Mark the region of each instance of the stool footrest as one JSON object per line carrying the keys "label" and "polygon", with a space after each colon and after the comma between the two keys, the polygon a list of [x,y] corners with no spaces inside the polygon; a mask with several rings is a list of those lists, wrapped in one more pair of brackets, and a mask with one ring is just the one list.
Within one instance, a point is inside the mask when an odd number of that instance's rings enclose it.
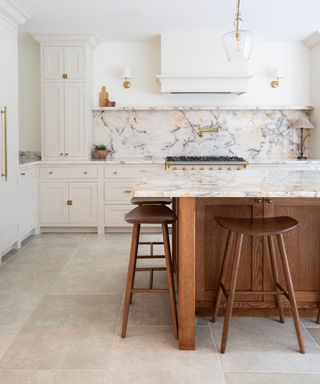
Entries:
{"label": "stool footrest", "polygon": [[166,271],[166,267],[137,267],[136,270],[137,272],[152,271]]}
{"label": "stool footrest", "polygon": [[[289,299],[289,297],[286,291],[279,285],[279,288],[282,290],[276,291],[240,291],[238,290],[234,293],[236,294],[249,295],[283,295],[287,298]],[[228,297],[229,293],[229,291],[225,288],[223,284],[220,284],[220,286],[226,298]]]}
{"label": "stool footrest", "polygon": [[145,288],[134,288],[130,291],[133,293],[144,293],[148,292],[159,293],[166,293],[170,290],[169,289],[165,289],[151,288],[153,289]]}
{"label": "stool footrest", "polygon": [[137,244],[142,245],[152,245],[150,244],[157,245],[162,245],[165,243],[161,242],[155,242],[149,241],[151,242],[140,242]]}
{"label": "stool footrest", "polygon": [[163,255],[140,255],[142,256],[137,256],[137,259],[161,259],[166,257]]}

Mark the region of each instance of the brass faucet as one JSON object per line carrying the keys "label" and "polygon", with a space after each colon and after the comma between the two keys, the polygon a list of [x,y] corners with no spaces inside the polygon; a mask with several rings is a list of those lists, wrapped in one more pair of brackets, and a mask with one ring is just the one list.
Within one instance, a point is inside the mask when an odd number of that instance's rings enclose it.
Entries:
{"label": "brass faucet", "polygon": [[198,133],[197,133],[200,138],[204,137],[203,136],[203,133],[214,132],[219,132],[220,126],[216,125],[217,126],[203,127],[205,126],[199,127]]}

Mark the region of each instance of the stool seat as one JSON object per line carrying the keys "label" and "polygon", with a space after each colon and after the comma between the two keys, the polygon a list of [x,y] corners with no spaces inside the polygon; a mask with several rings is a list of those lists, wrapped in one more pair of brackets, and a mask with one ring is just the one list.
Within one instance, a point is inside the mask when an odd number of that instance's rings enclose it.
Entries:
{"label": "stool seat", "polygon": [[167,207],[163,205],[139,205],[139,206],[130,211],[125,217],[125,219],[128,223],[135,224],[171,224],[177,220],[177,216],[172,210]]}
{"label": "stool seat", "polygon": [[138,205],[169,205],[172,203],[172,199],[167,197],[133,197],[131,200],[131,204]]}
{"label": "stool seat", "polygon": [[261,219],[259,218],[255,219],[233,218],[228,218],[216,217],[216,221],[223,227],[233,232],[235,232],[253,236],[266,236],[277,235],[288,231],[296,227],[298,223],[295,219],[286,216],[277,217],[265,218]]}

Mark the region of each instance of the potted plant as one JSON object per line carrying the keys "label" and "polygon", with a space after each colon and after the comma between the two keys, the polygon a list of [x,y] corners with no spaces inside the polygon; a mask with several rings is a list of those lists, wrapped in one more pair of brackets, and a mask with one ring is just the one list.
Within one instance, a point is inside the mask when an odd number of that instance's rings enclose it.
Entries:
{"label": "potted plant", "polygon": [[108,154],[108,152],[106,146],[107,145],[101,144],[97,145],[94,145],[93,150],[93,158],[96,159],[105,160]]}

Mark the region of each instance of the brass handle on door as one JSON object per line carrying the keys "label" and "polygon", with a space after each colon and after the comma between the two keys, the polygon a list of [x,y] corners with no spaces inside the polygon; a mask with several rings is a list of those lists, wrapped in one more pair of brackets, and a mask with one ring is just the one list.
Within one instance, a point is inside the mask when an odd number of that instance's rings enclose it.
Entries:
{"label": "brass handle on door", "polygon": [[73,204],[72,200],[67,200],[67,205],[70,206]]}
{"label": "brass handle on door", "polygon": [[8,150],[7,146],[8,142],[7,131],[7,107],[4,107],[1,111],[1,115],[3,115],[3,127],[4,131],[3,135],[4,141],[4,169],[2,173],[1,172],[1,177],[4,177],[5,181],[7,181],[8,175]]}

